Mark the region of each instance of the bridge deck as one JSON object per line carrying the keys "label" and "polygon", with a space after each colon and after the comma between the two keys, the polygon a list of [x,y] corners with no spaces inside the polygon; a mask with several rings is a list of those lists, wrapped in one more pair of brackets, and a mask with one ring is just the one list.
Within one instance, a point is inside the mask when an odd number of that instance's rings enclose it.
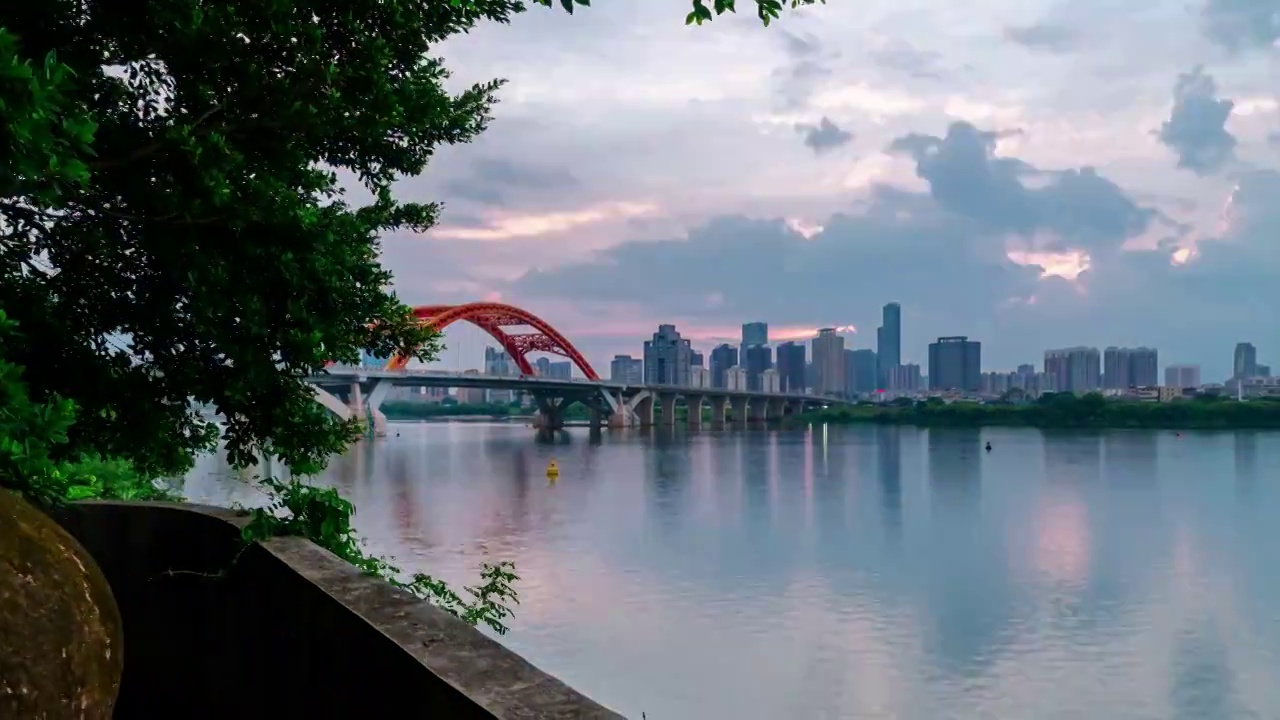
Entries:
{"label": "bridge deck", "polygon": [[557,391],[562,392],[582,392],[596,389],[632,395],[645,391],[661,394],[678,394],[729,397],[764,398],[827,404],[847,403],[839,399],[806,394],[774,393],[706,387],[691,387],[660,385],[631,385],[614,381],[517,376],[513,377],[431,370],[390,370],[362,369],[335,369],[309,379],[314,384],[323,386],[391,379],[396,385],[411,386]]}

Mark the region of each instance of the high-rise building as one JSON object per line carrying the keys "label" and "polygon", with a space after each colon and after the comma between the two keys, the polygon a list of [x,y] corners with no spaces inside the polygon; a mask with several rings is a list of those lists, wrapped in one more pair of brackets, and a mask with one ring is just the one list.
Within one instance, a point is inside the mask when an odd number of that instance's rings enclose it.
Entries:
{"label": "high-rise building", "polygon": [[738,348],[726,343],[714,347],[710,355],[710,377],[711,387],[718,388],[727,388],[725,374],[727,370],[740,364]]}
{"label": "high-rise building", "polygon": [[838,334],[834,328],[823,328],[811,342],[811,356],[815,374],[813,389],[818,395],[838,396],[844,393],[844,338]]}
{"label": "high-rise building", "polygon": [[882,307],[882,324],[877,330],[877,383],[880,388],[885,388],[889,368],[895,367],[901,364],[901,312],[899,303],[891,302]]}
{"label": "high-rise building", "polygon": [[875,351],[868,349],[850,350],[849,365],[853,374],[845,379],[853,393],[873,393],[878,387],[878,365]]}
{"label": "high-rise building", "polygon": [[697,351],[691,351],[690,356],[690,361],[691,367],[704,367],[704,358],[703,354]]}
{"label": "high-rise building", "polygon": [[1103,362],[1102,387],[1109,389],[1125,389],[1139,387],[1152,387],[1159,384],[1158,353],[1156,349],[1144,347],[1132,348],[1109,347],[1104,350]]}
{"label": "high-rise building", "polygon": [[610,379],[615,382],[619,382],[631,385],[644,385],[644,364],[642,359],[638,359],[628,355],[615,355],[610,364]]}
{"label": "high-rise building", "polygon": [[725,375],[725,389],[742,391],[747,390],[747,374],[745,369],[739,366],[735,366],[726,370]]}
{"label": "high-rise building", "polygon": [[1044,358],[1044,373],[1052,379],[1051,383],[1053,392],[1064,392],[1083,393],[1097,391],[1101,386],[1101,368],[1100,355],[1097,348],[1080,346],[1046,351]]}
{"label": "high-rise building", "polygon": [[698,388],[704,388],[709,387],[709,382],[710,378],[708,369],[697,365],[691,366],[690,373],[689,387]]}
{"label": "high-rise building", "polygon": [[776,351],[776,367],[779,375],[780,391],[786,393],[803,393],[807,386],[805,377],[806,359],[806,350],[804,344],[788,341],[778,345]]}
{"label": "high-rise building", "polygon": [[774,394],[781,392],[781,379],[777,370],[773,368],[768,368],[760,374],[758,391],[762,392]]}
{"label": "high-rise building", "polygon": [[921,389],[921,370],[918,364],[902,364],[889,369],[887,379],[887,390],[895,392],[913,392]]}
{"label": "high-rise building", "polygon": [[1201,379],[1200,366],[1184,364],[1185,365],[1171,365],[1165,368],[1165,386],[1182,389],[1197,388],[1201,385]]}
{"label": "high-rise building", "polygon": [[767,345],[769,341],[768,336],[768,327],[767,323],[761,322],[750,322],[742,324],[742,338],[741,342],[742,346],[761,345]]}
{"label": "high-rise building", "polygon": [[1255,346],[1247,342],[1240,342],[1235,346],[1233,362],[1233,378],[1249,378],[1257,376],[1257,354]]}
{"label": "high-rise building", "polygon": [[966,336],[939,337],[936,342],[929,344],[929,389],[934,390],[957,390],[969,392],[977,392],[981,390],[982,383],[981,372],[981,342],[967,340]]}
{"label": "high-rise building", "polygon": [[673,324],[661,324],[650,340],[644,342],[644,363],[645,383],[652,385],[665,385],[688,386],[689,378],[691,348],[688,340],[681,337]]}
{"label": "high-rise building", "polygon": [[1131,387],[1130,353],[1127,348],[1107,347],[1103,353],[1103,370],[1102,379],[1104,388],[1111,389],[1119,389]]}
{"label": "high-rise building", "polygon": [[1259,363],[1256,366],[1256,376],[1263,378],[1271,378],[1271,369],[1269,365]]}
{"label": "high-rise building", "polygon": [[[494,376],[514,376],[519,374],[519,369],[505,351],[491,347],[485,347],[485,365],[484,374]],[[485,393],[487,402],[494,403],[510,403],[515,397],[514,391],[506,389],[487,389]]]}
{"label": "high-rise building", "polygon": [[746,346],[740,363],[744,366],[747,373],[748,390],[757,391],[761,390],[760,380],[762,372],[773,368],[772,348],[768,345],[756,344]]}
{"label": "high-rise building", "polygon": [[552,361],[548,358],[544,357],[540,357],[535,360],[534,365],[535,374],[539,377],[554,379],[568,380],[572,378],[572,363],[569,361]]}

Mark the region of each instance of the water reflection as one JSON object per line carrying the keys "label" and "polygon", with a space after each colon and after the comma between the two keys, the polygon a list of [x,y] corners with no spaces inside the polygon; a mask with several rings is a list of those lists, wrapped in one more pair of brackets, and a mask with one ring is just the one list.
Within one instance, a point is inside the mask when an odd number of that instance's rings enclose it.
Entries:
{"label": "water reflection", "polygon": [[1251,496],[1256,484],[1258,476],[1257,458],[1258,440],[1259,433],[1255,431],[1238,431],[1233,438],[1233,457],[1237,491],[1240,498],[1246,500]]}
{"label": "water reflection", "polygon": [[[400,436],[357,446],[316,481],[342,487],[360,509],[355,521],[377,551],[393,554],[403,566],[467,584],[480,561],[513,560],[521,571],[523,601],[506,642],[534,662],[630,717],[835,718],[1029,718],[1274,717],[1280,709],[1280,687],[1270,681],[1280,646],[1273,610],[1280,602],[1280,575],[1271,550],[1280,542],[1280,490],[1266,479],[1274,474],[1276,434],[1071,433],[1008,429],[817,427],[802,430],[610,431],[596,439],[583,427],[539,443],[530,428],[497,424],[400,425]],[[217,502],[251,502],[252,492],[210,456],[184,481],[189,497]],[[562,473],[554,484],[544,474],[552,458]]]}
{"label": "water reflection", "polygon": [[902,473],[901,442],[902,427],[894,425],[876,427],[877,467],[881,504],[881,512],[887,534],[893,538],[899,538],[902,527],[902,498],[901,477]]}
{"label": "water reflection", "polygon": [[927,433],[928,470],[933,517],[950,519],[962,523],[970,521],[979,509],[981,500],[981,464],[984,451],[980,428],[932,428]]}

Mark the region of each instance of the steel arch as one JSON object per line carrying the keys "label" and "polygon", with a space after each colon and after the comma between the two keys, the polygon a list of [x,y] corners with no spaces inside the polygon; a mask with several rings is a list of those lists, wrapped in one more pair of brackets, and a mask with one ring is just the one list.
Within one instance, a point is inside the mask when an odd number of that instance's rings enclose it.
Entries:
{"label": "steel arch", "polygon": [[[535,373],[526,356],[532,352],[545,352],[562,356],[573,362],[588,380],[599,381],[599,376],[585,358],[566,338],[538,316],[512,305],[488,302],[475,302],[459,305],[435,305],[414,307],[412,311],[415,318],[439,331],[458,321],[466,321],[484,330],[499,343],[524,375],[531,376]],[[408,364],[410,357],[397,356],[390,359],[385,368],[389,370],[401,370]],[[536,333],[518,334],[507,333],[503,327],[530,326]]]}

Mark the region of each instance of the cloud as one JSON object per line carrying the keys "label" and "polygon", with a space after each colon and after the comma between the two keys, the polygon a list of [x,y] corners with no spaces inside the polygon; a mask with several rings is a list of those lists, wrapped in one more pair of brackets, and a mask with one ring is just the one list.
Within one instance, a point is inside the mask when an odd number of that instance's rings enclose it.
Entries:
{"label": "cloud", "polygon": [[1216,173],[1233,160],[1237,140],[1225,127],[1234,106],[1233,100],[1217,97],[1217,87],[1213,78],[1203,72],[1203,67],[1196,67],[1191,72],[1180,75],[1174,89],[1174,103],[1169,120],[1163,123],[1158,134],[1160,142],[1178,154],[1178,168],[1188,169],[1200,175]]}
{"label": "cloud", "polygon": [[1205,33],[1209,39],[1232,52],[1273,48],[1280,39],[1280,0],[1208,0],[1203,8],[1201,16]]}
{"label": "cloud", "polygon": [[821,83],[834,73],[830,65],[833,56],[826,54],[815,36],[802,36],[783,31],[782,35],[787,62],[773,71],[774,92],[777,104],[784,109],[799,109],[805,107]]}
{"label": "cloud", "polygon": [[982,131],[963,121],[951,124],[944,138],[913,133],[893,141],[889,151],[905,153],[915,160],[917,175],[929,184],[931,196],[943,207],[997,232],[1012,233],[1037,242],[1039,251],[1061,251],[1085,248],[1091,250],[1116,249],[1127,239],[1145,231],[1155,215],[1152,210],[1138,206],[1121,188],[1089,167],[1045,172],[1019,159],[997,156],[995,150],[1002,133]]}
{"label": "cloud", "polygon": [[549,195],[577,189],[580,184],[573,174],[562,168],[545,168],[500,158],[485,158],[474,161],[468,173],[458,175],[446,182],[444,189],[446,196],[484,205],[506,206],[510,204],[512,193]]}
{"label": "cloud", "polygon": [[853,139],[853,134],[836,125],[828,117],[823,116],[817,125],[798,124],[796,129],[804,136],[804,144],[818,154],[832,150],[850,143]]}
{"label": "cloud", "polygon": [[1069,53],[1077,49],[1079,42],[1078,32],[1064,25],[1044,22],[1021,26],[1010,26],[1005,29],[1004,36],[1007,40],[1031,50],[1059,54]]}

